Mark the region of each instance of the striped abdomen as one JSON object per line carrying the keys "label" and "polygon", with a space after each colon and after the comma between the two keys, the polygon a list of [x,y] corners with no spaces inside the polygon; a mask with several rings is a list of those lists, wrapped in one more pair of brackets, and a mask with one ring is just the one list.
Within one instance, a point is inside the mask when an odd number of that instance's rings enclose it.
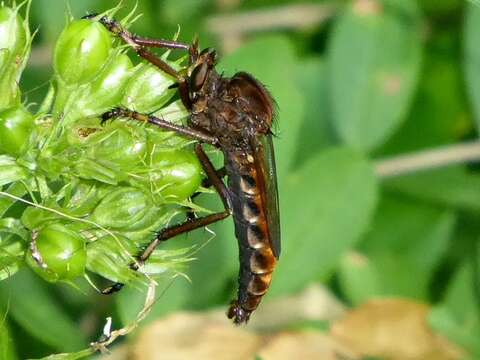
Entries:
{"label": "striped abdomen", "polygon": [[233,215],[235,226],[235,232],[239,245],[239,252],[240,264],[238,298],[232,303],[228,315],[237,323],[247,322],[250,315],[257,307],[270,285],[273,271],[277,261],[270,241],[266,210],[267,208],[265,190],[265,179],[261,179],[263,175],[255,164],[255,160],[252,155],[244,152],[226,153],[226,166],[229,179],[228,184],[233,211]]}

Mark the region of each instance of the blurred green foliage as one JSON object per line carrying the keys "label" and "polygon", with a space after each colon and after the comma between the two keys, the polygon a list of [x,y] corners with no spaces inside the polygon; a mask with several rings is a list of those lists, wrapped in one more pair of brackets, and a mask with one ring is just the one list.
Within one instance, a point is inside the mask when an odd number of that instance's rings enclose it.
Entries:
{"label": "blurred green foliage", "polygon": [[[236,50],[222,56],[219,69],[230,75],[239,70],[251,72],[269,87],[278,104],[278,136],[275,141],[277,158],[283,239],[283,252],[267,299],[299,291],[313,281],[324,281],[346,304],[357,305],[373,297],[392,296],[419,300],[433,305],[429,320],[435,329],[466,349],[475,358],[480,358],[480,174],[477,166],[459,165],[385,179],[375,174],[379,159],[477,138],[480,121],[480,6],[460,0],[355,0],[347,2],[331,0],[335,11],[325,22],[306,29],[275,28],[248,34]],[[81,284],[81,291],[62,285],[51,286],[25,270],[0,284],[0,360],[21,359],[62,351],[78,350],[97,337],[105,316],[112,314],[125,323],[132,319],[141,306],[144,294],[130,288],[111,298],[100,297]],[[216,235],[189,266],[187,273],[192,283],[180,278],[160,284],[166,289],[148,321],[178,309],[204,309],[226,304],[234,293],[238,268],[237,249],[232,224],[229,220],[211,227]],[[305,1],[138,0],[138,12],[144,15],[131,26],[133,31],[146,36],[171,38],[181,24],[181,40],[188,41],[197,33],[202,47],[213,46],[222,52],[225,38],[211,31],[208,20],[217,15],[234,15],[253,10],[267,10]],[[51,47],[64,26],[65,8],[62,2],[32,0],[31,29],[40,28],[33,42],[33,57],[22,78],[21,86],[26,103],[40,103],[46,94],[52,73]],[[70,7],[77,18],[90,12],[101,12],[111,7],[111,1],[71,1]],[[165,245],[165,249],[182,248],[209,236],[202,229]],[[222,208],[216,196],[203,196],[199,202],[207,208]],[[125,1],[125,14],[135,1]]]}

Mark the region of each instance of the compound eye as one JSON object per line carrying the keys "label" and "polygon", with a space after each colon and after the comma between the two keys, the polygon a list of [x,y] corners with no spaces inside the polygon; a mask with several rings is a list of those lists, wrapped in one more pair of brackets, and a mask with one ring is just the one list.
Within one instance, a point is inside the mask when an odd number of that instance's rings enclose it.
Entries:
{"label": "compound eye", "polygon": [[200,58],[206,59],[204,61],[208,63],[211,66],[215,65],[217,61],[217,55],[215,49],[211,48],[207,48],[200,52]]}
{"label": "compound eye", "polygon": [[197,66],[196,66],[192,72],[190,79],[190,88],[192,92],[196,92],[200,90],[205,82],[207,77],[208,71],[208,66],[206,63],[202,63]]}

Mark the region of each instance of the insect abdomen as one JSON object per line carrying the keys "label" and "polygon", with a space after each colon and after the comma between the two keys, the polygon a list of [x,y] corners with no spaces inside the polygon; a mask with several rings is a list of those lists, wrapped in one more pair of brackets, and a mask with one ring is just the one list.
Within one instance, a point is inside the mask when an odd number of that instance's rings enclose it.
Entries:
{"label": "insect abdomen", "polygon": [[251,155],[238,154],[227,154],[226,166],[229,179],[228,186],[232,203],[236,237],[239,243],[240,270],[239,277],[238,299],[233,302],[229,312],[229,317],[233,318],[236,323],[246,322],[251,314],[257,307],[270,285],[274,268],[277,260],[272,250],[269,235],[264,202],[258,183],[258,174],[250,160]]}

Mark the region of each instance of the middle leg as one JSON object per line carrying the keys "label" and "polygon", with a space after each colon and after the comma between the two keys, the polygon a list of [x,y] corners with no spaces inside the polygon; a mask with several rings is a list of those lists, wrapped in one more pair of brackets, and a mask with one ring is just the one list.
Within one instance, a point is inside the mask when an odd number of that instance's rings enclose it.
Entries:
{"label": "middle leg", "polygon": [[214,223],[224,219],[232,214],[232,207],[228,191],[224,183],[221,178],[221,174],[217,172],[200,144],[195,145],[195,151],[207,176],[207,180],[213,185],[222,200],[224,207],[224,211],[191,220],[188,220],[183,223],[163,229],[149,245],[139,258],[140,262],[141,263],[145,262],[159,244],[168,240],[176,236]]}
{"label": "middle leg", "polygon": [[[232,214],[232,207],[227,188],[221,178],[224,170],[220,173],[216,170],[200,144],[195,145],[195,151],[207,176],[207,180],[217,191],[220,196],[225,208],[224,211],[186,221],[182,223],[168,227],[160,231],[155,238],[147,247],[138,258],[138,261],[131,265],[132,269],[136,270],[147,261],[157,246],[164,242],[181,234],[189,232],[199,228],[204,227],[224,219]],[[102,294],[111,294],[119,291],[123,288],[124,284],[120,283],[116,283],[101,291]]]}

